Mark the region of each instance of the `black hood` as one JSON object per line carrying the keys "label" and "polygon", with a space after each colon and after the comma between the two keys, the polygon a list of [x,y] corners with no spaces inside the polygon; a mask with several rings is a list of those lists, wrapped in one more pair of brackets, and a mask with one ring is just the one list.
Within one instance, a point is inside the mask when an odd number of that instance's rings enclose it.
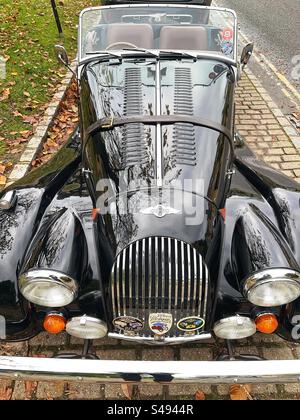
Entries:
{"label": "black hood", "polygon": [[[230,142],[224,135],[210,129],[185,123],[176,123],[172,125],[162,125],[158,134],[157,127],[145,124],[130,124],[109,131],[98,133],[88,140],[85,149],[85,165],[91,173],[92,193],[100,210],[107,204],[110,213],[104,217],[105,225],[115,249],[120,249],[137,238],[155,235],[171,236],[182,240],[197,241],[208,237],[213,225],[217,210],[222,207],[226,195],[228,180],[227,174],[232,162]],[[132,115],[171,115],[180,114],[209,119],[232,130],[233,112],[232,100],[234,87],[230,69],[214,60],[177,60],[161,61],[159,71],[154,59],[127,60],[121,62],[91,63],[84,69],[82,85],[83,111],[83,121],[84,129],[103,117],[118,117]],[[195,224],[187,225],[186,218],[196,201],[201,209],[198,215],[201,219]],[[128,211],[124,214],[118,210],[124,196],[127,198]],[[186,202],[191,202],[187,213],[180,211]],[[181,197],[174,200],[175,191],[181,191]],[[165,199],[160,197],[170,195],[170,188],[172,197]],[[159,181],[157,174],[160,169],[162,175]],[[165,213],[162,217],[154,213]],[[157,167],[160,159],[161,168]],[[108,191],[105,186],[108,182]]]}

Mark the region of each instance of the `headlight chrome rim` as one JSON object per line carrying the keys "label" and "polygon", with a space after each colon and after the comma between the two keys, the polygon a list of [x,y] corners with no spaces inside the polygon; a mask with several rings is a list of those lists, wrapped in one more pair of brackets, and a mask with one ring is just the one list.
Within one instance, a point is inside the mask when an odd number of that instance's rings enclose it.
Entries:
{"label": "headlight chrome rim", "polygon": [[[76,281],[68,275],[55,270],[45,269],[31,270],[23,274],[19,278],[19,288],[22,295],[30,302],[40,306],[49,307],[53,308],[66,306],[73,302],[77,298],[78,294],[78,285]],[[59,301],[53,302],[42,301],[41,298],[37,299],[26,292],[26,288],[30,286],[37,284],[46,284],[60,287],[69,293],[69,298],[63,301]]]}
{"label": "headlight chrome rim", "polygon": [[[264,307],[276,307],[285,305],[290,303],[294,301],[300,297],[300,273],[295,270],[291,269],[277,268],[273,268],[265,270],[253,274],[253,275],[246,279],[243,286],[243,292],[246,299],[251,303],[257,306]],[[278,283],[284,284],[288,287],[290,285],[298,289],[298,294],[288,299],[283,300],[279,303],[274,301],[270,302],[259,302],[251,297],[251,294],[258,288],[272,283],[274,284]]]}
{"label": "headlight chrome rim", "polygon": [[[82,339],[86,339],[95,340],[100,339],[108,335],[108,327],[106,322],[98,318],[91,317],[91,316],[84,315],[82,316],[74,317],[69,320],[66,325],[66,332],[70,335],[77,338]],[[98,328],[98,333],[88,334],[83,331],[83,329],[79,331],[78,327],[85,327],[88,323],[96,329]],[[77,332],[76,330],[77,327]]]}
{"label": "headlight chrome rim", "polygon": [[[216,336],[221,339],[228,340],[239,340],[247,338],[253,336],[256,332],[256,325],[253,319],[249,317],[239,315],[229,316],[230,317],[223,318],[216,322],[213,329]],[[243,333],[227,335],[226,337],[221,328],[229,326],[230,325],[233,327],[236,326],[241,325],[245,328]],[[238,333],[238,329],[233,332]],[[248,330],[246,333],[246,328]]]}

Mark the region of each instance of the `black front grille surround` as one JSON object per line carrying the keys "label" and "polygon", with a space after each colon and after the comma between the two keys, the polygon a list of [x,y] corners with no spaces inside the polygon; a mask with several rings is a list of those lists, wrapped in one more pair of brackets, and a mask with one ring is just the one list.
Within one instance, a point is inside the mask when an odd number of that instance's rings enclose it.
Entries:
{"label": "black front grille surround", "polygon": [[[126,316],[138,318],[144,322],[144,329],[136,333],[140,337],[150,337],[154,335],[149,326],[149,315],[153,313],[168,313],[173,315],[173,324],[171,329],[165,336],[170,337],[181,337],[187,334],[177,328],[178,321],[187,317],[197,316],[206,321],[208,307],[209,285],[208,269],[202,257],[195,248],[185,242],[170,238],[160,237],[151,237],[140,240],[129,245],[118,255],[112,271],[110,290],[111,294],[112,314],[114,319],[119,317]],[[205,331],[205,326],[196,332],[198,336]],[[121,335],[125,333],[115,328],[114,332]]]}

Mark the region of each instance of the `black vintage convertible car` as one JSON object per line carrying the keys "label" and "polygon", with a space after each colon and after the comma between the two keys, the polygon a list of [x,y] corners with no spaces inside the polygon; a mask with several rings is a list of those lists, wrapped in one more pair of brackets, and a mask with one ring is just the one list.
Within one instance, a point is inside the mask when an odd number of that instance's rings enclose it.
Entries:
{"label": "black vintage convertible car", "polygon": [[[3,342],[27,340],[43,331],[58,333],[64,330],[71,336],[83,339],[84,354],[76,360],[0,357],[0,377],[81,379],[90,381],[233,382],[264,382],[297,381],[300,376],[300,361],[266,361],[229,354],[210,362],[111,361],[91,360],[90,342],[106,337],[159,346],[201,342],[210,339],[224,339],[230,351],[233,341],[253,336],[258,331],[268,334],[275,333],[287,340],[299,342],[300,290],[300,188],[298,184],[258,160],[235,130],[235,87],[251,55],[253,45],[246,46],[239,60],[237,54],[237,18],[232,10],[189,4],[124,4],[84,9],[80,16],[77,78],[80,92],[80,125],[60,152],[48,163],[5,190],[0,201],[0,334]],[[60,59],[68,66],[67,54],[61,46],[57,48]]]}

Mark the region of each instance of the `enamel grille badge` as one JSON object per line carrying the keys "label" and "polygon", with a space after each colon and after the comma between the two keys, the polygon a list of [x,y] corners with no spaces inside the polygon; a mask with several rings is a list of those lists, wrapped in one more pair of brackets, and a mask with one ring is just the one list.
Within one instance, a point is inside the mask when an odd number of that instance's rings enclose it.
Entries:
{"label": "enamel grille badge", "polygon": [[151,331],[157,335],[163,335],[170,331],[172,327],[173,323],[173,318],[172,314],[164,313],[154,313],[149,315],[149,324]]}
{"label": "enamel grille badge", "polygon": [[128,316],[123,316],[117,318],[113,320],[113,325],[118,329],[127,332],[136,332],[142,330],[144,326],[143,322],[137,318],[132,317]]}
{"label": "enamel grille badge", "polygon": [[204,326],[205,322],[202,318],[198,317],[188,317],[180,320],[177,324],[177,328],[182,331],[187,332],[192,332],[196,331],[200,329]]}

